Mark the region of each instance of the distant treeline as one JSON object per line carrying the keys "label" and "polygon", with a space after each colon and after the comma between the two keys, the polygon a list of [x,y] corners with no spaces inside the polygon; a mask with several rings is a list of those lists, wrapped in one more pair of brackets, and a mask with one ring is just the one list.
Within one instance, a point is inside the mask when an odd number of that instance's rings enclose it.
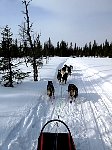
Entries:
{"label": "distant treeline", "polygon": [[31,38],[31,35],[28,29],[27,31],[28,35],[27,34],[24,39],[24,35],[21,41],[18,41],[18,39],[13,39],[12,36],[13,35],[10,28],[9,28],[7,24],[6,26],[1,33],[2,37],[1,41],[0,42],[0,83],[5,86],[8,87],[13,87],[15,83],[20,83],[24,78],[28,77],[31,72],[27,70],[27,72],[20,71],[22,70],[17,67],[21,64],[21,61],[19,61],[15,64],[12,59],[19,58],[25,58],[24,61],[27,67],[30,62],[33,70],[33,75],[34,81],[38,81],[38,76],[39,70],[38,72],[39,67],[43,65],[43,57],[46,57],[46,64],[49,57],[54,56],[67,57],[71,56],[76,57],[112,57],[112,43],[108,43],[107,38],[104,43],[100,45],[97,44],[95,40],[94,39],[93,45],[91,42],[83,47],[79,47],[75,42],[74,46],[72,42],[69,44],[63,40],[61,42],[57,42],[57,46],[55,48],[53,45],[50,38],[49,38],[47,42],[46,41],[42,47],[39,36],[35,38]]}
{"label": "distant treeline", "polygon": [[[102,44],[98,45],[94,39],[93,45],[91,42],[89,44],[85,44],[85,46],[83,47],[78,47],[76,43],[74,44],[71,42],[69,46],[68,43],[62,40],[61,42],[57,42],[57,46],[55,48],[51,42],[51,41],[50,37],[48,41],[44,43],[44,45],[43,47],[40,41],[37,44],[34,40],[34,45],[35,55],[37,58],[43,56],[52,56],[69,57],[69,56],[84,57],[82,56],[88,57],[92,56],[97,57],[112,57],[112,43],[109,43],[106,38],[105,42]],[[17,39],[16,39],[11,42],[10,48],[11,56],[14,57],[23,57],[28,56],[32,57],[33,54],[27,42],[25,41],[22,45],[21,41],[20,44]],[[7,43],[6,38],[4,42],[4,40],[1,41],[0,52],[0,57],[4,57],[4,56],[8,55],[6,49],[7,51]]]}

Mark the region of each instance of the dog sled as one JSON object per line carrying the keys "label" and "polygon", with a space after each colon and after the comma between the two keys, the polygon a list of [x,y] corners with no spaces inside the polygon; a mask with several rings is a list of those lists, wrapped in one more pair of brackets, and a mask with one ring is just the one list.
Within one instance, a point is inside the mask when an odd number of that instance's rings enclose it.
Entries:
{"label": "dog sled", "polygon": [[[40,135],[38,139],[38,145],[37,150],[76,150],[75,145],[72,138],[71,133],[68,127],[63,121],[56,119],[52,120],[51,120],[46,123],[41,130]],[[58,124],[62,124],[66,129],[67,132],[58,132],[58,130],[57,130],[54,132],[46,132],[45,129],[48,125],[48,124],[52,124],[53,122],[55,127],[56,124],[57,128],[59,127]]]}

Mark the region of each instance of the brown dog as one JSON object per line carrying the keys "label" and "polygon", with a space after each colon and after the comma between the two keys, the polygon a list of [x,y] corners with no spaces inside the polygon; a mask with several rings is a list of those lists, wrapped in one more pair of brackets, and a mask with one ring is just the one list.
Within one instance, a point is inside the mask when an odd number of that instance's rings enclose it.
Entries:
{"label": "brown dog", "polygon": [[73,84],[69,84],[68,87],[68,92],[71,98],[74,98],[72,97],[76,98],[78,95],[78,88]]}

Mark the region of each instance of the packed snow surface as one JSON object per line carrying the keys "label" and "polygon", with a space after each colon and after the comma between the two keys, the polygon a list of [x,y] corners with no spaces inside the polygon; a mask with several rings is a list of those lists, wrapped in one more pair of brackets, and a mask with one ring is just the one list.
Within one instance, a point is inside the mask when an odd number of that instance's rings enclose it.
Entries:
{"label": "packed snow surface", "polygon": [[[0,150],[36,150],[38,143],[38,139],[41,129],[46,122],[52,119],[59,119],[64,121],[68,126],[71,132],[77,150],[112,150],[112,58],[71,58],[51,57],[48,62],[44,61],[43,67],[39,69],[39,81],[35,82],[33,80],[32,74],[21,83],[12,88],[0,86]],[[72,74],[68,76],[67,84],[59,84],[59,83],[56,77],[58,69],[59,69],[65,64],[73,66]],[[70,99],[67,90],[70,83],[75,84],[78,88],[79,94],[75,101],[75,102],[70,103]],[[55,88],[55,99],[50,99],[47,95],[46,89],[48,80],[52,80]],[[22,67],[23,70],[30,70],[33,68],[29,65],[28,69],[24,64]],[[60,132],[62,131],[64,127],[60,127]],[[51,127],[47,130],[49,131]]]}

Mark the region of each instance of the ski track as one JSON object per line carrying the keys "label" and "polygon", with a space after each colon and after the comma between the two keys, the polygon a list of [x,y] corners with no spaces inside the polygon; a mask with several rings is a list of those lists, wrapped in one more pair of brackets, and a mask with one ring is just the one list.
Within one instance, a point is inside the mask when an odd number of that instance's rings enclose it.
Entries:
{"label": "ski track", "polygon": [[[81,103],[81,108],[84,122],[86,131],[84,136],[83,139],[86,137],[87,141],[86,143],[88,144],[86,145],[85,149],[97,149],[97,147],[98,147],[98,150],[99,148],[100,147],[96,145],[98,144],[95,142],[97,141],[99,144],[100,142],[102,146],[102,142],[99,139],[99,130],[97,125],[95,116],[94,115],[93,109],[91,108],[90,101],[89,101],[91,97],[89,97],[86,89],[85,88],[84,79],[80,77],[78,77],[79,82],[82,82],[82,87],[80,87],[84,90],[83,91],[86,95],[86,99],[84,99]],[[96,136],[96,141],[95,141],[94,139],[94,135]],[[83,149],[83,147],[79,147],[79,149]],[[94,145],[93,142],[94,142],[96,143]],[[82,146],[81,142],[80,145]],[[82,134],[81,131],[80,134]],[[101,150],[102,148],[102,147],[100,148]],[[81,92],[81,89],[79,89],[80,90]],[[79,93],[80,96],[80,91]]]}
{"label": "ski track", "polygon": [[[40,131],[44,124],[53,117],[54,112],[55,108],[55,102],[52,101],[55,101],[50,99],[46,96],[46,92],[45,92],[43,97],[42,95],[37,99],[37,103],[35,107],[30,109],[26,116],[21,119],[13,128],[10,132],[7,137],[3,143],[1,148],[0,149],[7,150],[15,150],[15,149],[19,150],[23,150],[27,149],[32,150],[36,150],[37,148],[38,139],[39,133],[36,132],[39,131]],[[55,75],[56,76],[58,68],[62,67],[64,63],[64,62],[58,66],[56,70]],[[56,84],[56,80],[54,76],[54,82],[57,87],[58,83],[58,81]],[[41,119],[40,116],[43,116]],[[41,100],[42,104],[40,102]],[[31,141],[28,140],[31,139]],[[34,95],[36,95],[35,93]],[[50,108],[49,106],[50,104]]]}
{"label": "ski track", "polygon": [[[103,88],[101,88],[100,84],[96,83],[95,82],[91,80],[91,76],[82,76],[85,72],[79,68],[75,66],[76,67],[73,71],[76,75],[73,74],[69,77],[66,85],[62,84],[59,84],[57,80],[54,77],[54,85],[56,90],[55,93],[55,99],[50,99],[46,96],[46,92],[37,99],[37,103],[34,107],[30,109],[26,116],[23,117],[10,132],[8,136],[2,145],[3,150],[26,150],[24,149],[31,150],[36,150],[38,141],[39,134],[40,133],[36,131],[40,131],[42,127],[48,120],[55,119],[59,119],[64,121],[68,126],[69,127],[76,146],[77,150],[100,150],[111,150],[110,147],[112,147],[112,133],[111,129],[112,121],[111,103],[109,99],[111,98],[112,99],[108,94],[105,94],[105,92]],[[76,98],[75,102],[70,103],[69,98],[67,92],[67,87],[70,82],[75,80],[75,83],[79,89],[79,94],[78,98]],[[95,98],[91,100],[91,93],[94,94]],[[52,125],[47,128],[48,131],[52,130]],[[63,62],[59,67],[58,68],[62,66]],[[43,116],[42,118],[39,116]],[[28,140],[31,139],[31,141]],[[55,75],[56,77],[56,72]]]}
{"label": "ski track", "polygon": [[[49,111],[46,105],[46,108],[44,107],[46,102],[44,101],[42,96],[41,95],[40,100],[43,101],[43,105],[40,105],[42,104],[38,102],[36,106],[30,110],[28,114],[23,118],[21,120],[10,133],[7,138],[3,145],[2,144],[3,149],[7,149],[11,150],[18,149],[24,150],[22,149],[29,149],[33,150],[37,148],[37,138],[39,134],[38,132],[37,134],[37,131],[38,127],[41,131],[42,126],[46,123],[47,117],[49,118]],[[32,138],[32,141],[29,141],[29,137],[28,139],[29,136],[31,140]],[[40,118],[40,117],[42,114],[43,118]],[[22,147],[22,146],[24,142],[24,147]],[[48,117],[47,115],[45,114],[48,114]],[[40,125],[39,123],[40,121]],[[51,106],[51,103],[50,104]]]}
{"label": "ski track", "polygon": [[[99,137],[99,139],[97,139],[97,141],[100,140],[98,143],[98,144],[101,143],[101,145],[100,150],[105,150],[110,149],[107,147],[112,147],[112,134],[110,130],[108,129],[110,128],[111,129],[112,120],[111,113],[108,106],[107,105],[104,100],[102,96],[102,93],[97,93],[98,89],[99,87],[101,92],[102,90],[98,84],[94,86],[93,86],[94,84],[90,79],[89,77],[85,79],[83,76],[82,79],[83,83],[82,83],[84,86],[87,96],[89,102],[89,106],[86,107],[92,109],[88,112],[92,114],[91,118],[93,118],[94,122],[93,124],[96,124],[95,130],[98,131],[94,134],[99,134],[95,136],[96,138]],[[92,99],[91,101],[91,93],[96,93],[100,96],[101,96],[99,101],[98,99],[98,103],[97,104],[96,99]],[[106,119],[106,114],[110,114],[108,115],[109,119]],[[104,108],[105,110],[105,115],[104,117],[104,112],[103,113],[102,110],[104,111]],[[90,149],[97,149],[97,147],[95,148],[91,147]],[[105,121],[107,120],[111,121],[109,122]],[[87,88],[87,84],[88,83],[89,84]],[[111,126],[108,127],[108,125],[109,125]],[[85,72],[81,73],[84,74],[84,73]],[[84,82],[88,82],[86,83]],[[108,101],[108,98],[107,99]],[[93,144],[92,145],[93,147]],[[98,146],[99,148],[99,145]]]}
{"label": "ski track", "polygon": [[[100,100],[99,101],[99,105],[98,103],[94,103],[94,106],[92,102],[91,101],[91,105],[95,113],[95,119],[96,117],[98,121],[97,121],[99,124],[100,131],[102,134],[103,139],[105,143],[111,147],[112,147],[112,132],[108,129],[111,129],[112,121],[112,115],[108,107],[105,103],[105,98],[104,100],[102,96]],[[91,93],[93,90],[97,92],[98,91],[98,88],[100,87],[96,86],[98,87],[97,90],[97,91],[96,91],[95,87],[94,87],[92,82],[90,80],[90,85],[92,86],[89,86],[93,89],[91,89]],[[108,119],[106,119],[107,115],[108,114],[109,114],[108,117]],[[97,94],[101,95],[100,93]],[[103,109],[101,109],[102,107]],[[103,110],[103,112],[101,111]]]}

